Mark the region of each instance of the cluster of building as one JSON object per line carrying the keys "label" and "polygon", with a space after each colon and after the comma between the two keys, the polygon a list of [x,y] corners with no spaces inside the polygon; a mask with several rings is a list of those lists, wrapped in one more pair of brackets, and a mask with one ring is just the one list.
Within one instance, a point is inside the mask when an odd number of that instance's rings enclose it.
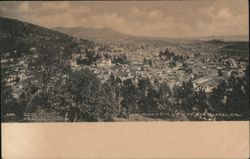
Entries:
{"label": "cluster of building", "polygon": [[[10,53],[6,53],[1,55],[1,80],[6,82],[6,85],[11,86],[12,90],[13,90],[12,93],[13,97],[17,99],[20,97],[23,92],[23,88],[22,81],[25,81],[23,80],[27,79],[26,72],[27,65],[25,57],[20,57],[16,58],[12,57]],[[16,54],[18,53],[16,50],[11,54]]]}
{"label": "cluster of building", "polygon": [[[136,84],[138,83],[138,79],[143,78],[149,78],[152,83],[156,80],[160,83],[167,83],[171,86],[176,85],[181,85],[183,81],[192,80],[195,91],[203,90],[206,92],[212,92],[213,88],[216,88],[220,80],[226,80],[232,76],[236,76],[239,77],[244,76],[244,70],[246,69],[248,62],[248,58],[236,57],[212,53],[201,53],[188,47],[175,47],[171,46],[169,49],[177,56],[181,56],[185,60],[175,60],[171,57],[170,59],[164,59],[159,56],[160,51],[167,48],[158,48],[151,46],[132,47],[131,45],[117,45],[113,44],[108,47],[99,47],[94,51],[99,52],[107,52],[113,56],[107,58],[103,57],[99,59],[93,64],[88,67],[104,82],[108,78],[111,73],[123,80],[130,79]],[[126,64],[113,63],[113,58],[118,54],[123,54],[127,56],[130,62]],[[79,69],[83,67],[75,62],[74,57],[72,64],[73,67]]]}

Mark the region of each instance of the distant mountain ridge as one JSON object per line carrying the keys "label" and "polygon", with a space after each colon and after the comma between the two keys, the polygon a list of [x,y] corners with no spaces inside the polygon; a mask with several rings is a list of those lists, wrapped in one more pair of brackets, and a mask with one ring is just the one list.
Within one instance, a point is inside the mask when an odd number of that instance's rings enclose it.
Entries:
{"label": "distant mountain ridge", "polygon": [[92,40],[101,41],[110,40],[114,41],[115,40],[132,40],[130,39],[137,40],[147,40],[154,41],[152,40],[159,41],[175,41],[173,42],[182,41],[203,41],[218,40],[227,42],[230,41],[249,41],[249,37],[246,35],[234,35],[212,36],[196,38],[177,38],[159,37],[135,36],[126,34],[110,28],[97,28],[77,27],[68,28],[64,27],[57,27],[52,29],[54,29],[54,30],[80,38],[86,38]]}
{"label": "distant mountain ridge", "polygon": [[129,35],[110,28],[93,28],[77,27],[69,28],[61,27],[57,27],[55,28],[51,28],[54,30],[66,34],[80,38],[84,38],[98,42],[105,43],[111,43],[115,42],[134,44],[148,43],[152,44],[161,45],[165,45],[173,42],[174,43],[180,43],[184,42],[197,41],[196,39],[187,39],[169,38],[155,37],[139,36]]}
{"label": "distant mountain ridge", "polygon": [[218,40],[228,42],[232,42],[230,41],[235,42],[242,42],[240,41],[244,42],[249,41],[249,36],[245,35],[224,35],[220,36],[211,36],[200,38],[199,39],[203,41]]}
{"label": "distant mountain ridge", "polygon": [[87,38],[93,40],[115,40],[122,39],[131,38],[132,36],[125,34],[110,28],[94,28],[76,27],[71,28],[59,27],[55,27],[57,28],[53,28],[53,30],[57,31],[74,36],[82,38]]}

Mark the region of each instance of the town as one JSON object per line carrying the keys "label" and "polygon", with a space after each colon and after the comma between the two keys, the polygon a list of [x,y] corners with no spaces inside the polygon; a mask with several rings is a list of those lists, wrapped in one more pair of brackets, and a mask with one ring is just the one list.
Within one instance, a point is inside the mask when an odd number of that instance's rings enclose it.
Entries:
{"label": "town", "polygon": [[[53,48],[47,44],[42,44],[38,46],[30,44],[24,49],[19,47],[2,49],[1,58],[2,93],[7,97],[1,97],[3,105],[9,102],[11,96],[11,104],[5,108],[5,113],[2,119],[6,121],[17,120],[16,112],[12,112],[13,107],[19,106],[13,110],[23,112],[18,115],[19,120],[25,120],[25,113],[31,113],[35,110],[41,112],[55,111],[57,116],[54,120],[50,113],[49,120],[72,121],[133,121],[168,120],[194,120],[205,121],[209,120],[213,121],[222,120],[245,120],[249,118],[247,112],[249,100],[248,97],[249,77],[248,73],[249,61],[249,42],[226,42],[218,40],[178,42],[163,42],[159,44],[142,41],[132,44],[126,41],[103,43],[96,43],[74,37],[69,37],[63,34],[47,30],[39,29],[45,32],[39,38],[56,43]],[[83,102],[84,98],[74,102],[72,101],[64,107],[60,105],[64,100],[55,101],[59,93],[55,93],[53,99],[47,98],[48,92],[52,96],[53,92],[60,91],[55,88],[56,82],[60,82],[58,89],[64,89],[66,84],[76,80],[69,76],[70,72],[76,72],[76,75],[81,74],[81,70],[100,81],[97,93],[106,85],[110,90],[110,95],[111,101],[104,102],[112,102],[99,108],[104,110],[102,119],[98,116],[86,118],[92,115],[87,113],[85,108],[78,105]],[[47,97],[45,99],[53,101],[52,103],[46,102],[40,105],[46,105],[38,108],[32,108],[40,103],[35,102],[32,107],[29,103],[40,94]],[[243,95],[236,99],[242,103],[234,103],[232,97],[239,92]],[[13,35],[7,33],[1,38],[8,39]],[[63,42],[63,38],[69,39],[67,43]],[[93,79],[85,80],[91,84]],[[84,105],[91,105],[92,101],[89,103],[84,103]],[[72,94],[71,96],[77,96],[79,94]],[[27,119],[32,120],[29,115]],[[108,94],[101,98],[106,98]],[[68,100],[77,100],[74,98]]]}

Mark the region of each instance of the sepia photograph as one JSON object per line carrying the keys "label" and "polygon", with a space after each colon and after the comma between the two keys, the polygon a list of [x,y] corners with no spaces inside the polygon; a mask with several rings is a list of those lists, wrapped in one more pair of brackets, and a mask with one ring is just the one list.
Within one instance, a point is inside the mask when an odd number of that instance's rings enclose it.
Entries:
{"label": "sepia photograph", "polygon": [[8,123],[75,122],[152,122],[161,121],[165,122],[186,121],[249,121],[250,114],[249,105],[249,13],[247,0],[193,0],[191,1],[72,1],[18,2],[12,1],[0,2],[0,33],[1,69],[1,122]]}
{"label": "sepia photograph", "polygon": [[249,128],[250,113],[249,102],[249,0],[129,0],[121,1],[117,0],[105,1],[95,0],[93,1],[0,1],[0,36],[1,72],[1,158],[6,159],[165,159],[169,158],[174,159],[246,159],[250,157]]}

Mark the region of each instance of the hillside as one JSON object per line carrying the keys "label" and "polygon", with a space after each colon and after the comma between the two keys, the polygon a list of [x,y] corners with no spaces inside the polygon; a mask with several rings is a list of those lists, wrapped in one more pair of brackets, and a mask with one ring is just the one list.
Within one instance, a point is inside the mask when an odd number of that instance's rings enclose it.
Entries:
{"label": "hillside", "polygon": [[80,49],[79,47],[81,46],[86,47],[93,45],[93,42],[91,42],[87,40],[82,39],[78,39],[68,35],[55,31],[42,27],[29,23],[13,19],[8,18],[0,17],[0,48],[1,54],[6,53],[11,53],[15,50],[21,54],[25,54],[31,47],[39,48],[48,46],[53,48],[56,49],[62,48],[69,51],[68,54]]}
{"label": "hillside", "polygon": [[[2,112],[1,117],[2,121],[15,121],[26,120],[24,114],[25,112],[32,113],[37,112],[42,113],[48,111],[54,111],[59,107],[51,107],[58,102],[56,100],[58,96],[62,94],[61,90],[66,87],[66,81],[71,73],[75,73],[71,69],[71,63],[72,55],[76,53],[81,53],[92,48],[95,44],[89,40],[80,39],[55,31],[42,27],[28,23],[13,19],[0,17],[0,40],[1,62],[1,108]],[[95,78],[92,72],[88,71],[84,72],[91,75],[90,79]],[[8,112],[14,114],[14,116],[8,116]],[[65,98],[65,94],[60,97],[61,98]],[[52,97],[49,100],[48,97]]]}

